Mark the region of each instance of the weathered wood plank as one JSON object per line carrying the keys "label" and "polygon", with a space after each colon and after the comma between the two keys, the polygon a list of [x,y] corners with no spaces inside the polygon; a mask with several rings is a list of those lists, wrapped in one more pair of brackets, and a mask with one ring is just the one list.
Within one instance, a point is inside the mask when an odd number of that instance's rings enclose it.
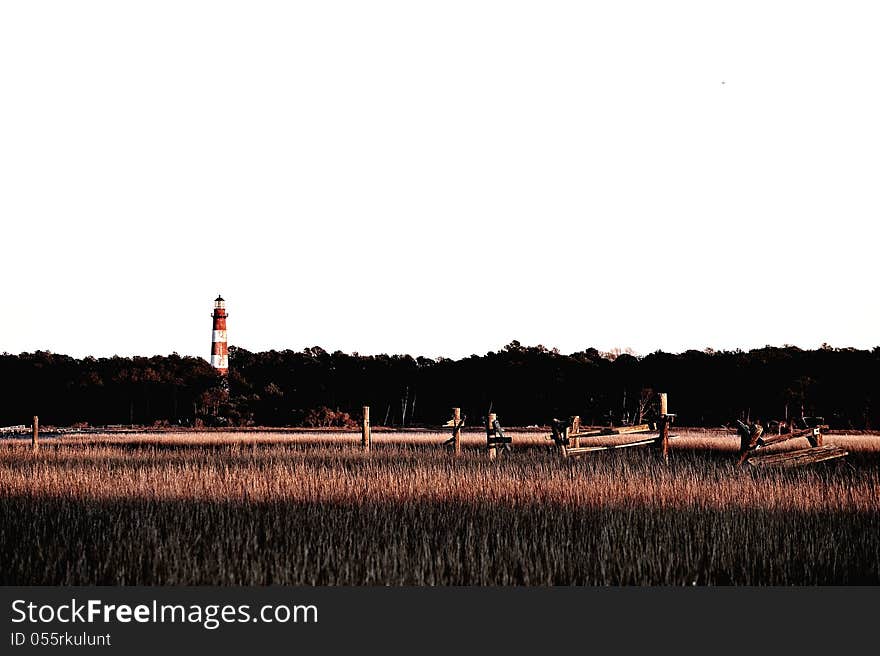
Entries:
{"label": "weathered wood plank", "polygon": [[615,435],[621,435],[635,433],[651,432],[649,424],[638,424],[640,425],[626,426],[615,428],[605,428],[597,430],[586,431],[575,433],[569,433],[569,437],[577,437],[582,438]]}
{"label": "weathered wood plank", "polygon": [[[591,452],[618,449],[655,444],[657,439],[653,436],[652,438],[633,442],[629,442],[621,444],[611,445],[597,445],[566,449],[565,456],[575,456]],[[669,435],[670,440],[678,435]]]}
{"label": "weathered wood plank", "polygon": [[825,446],[814,447],[781,453],[777,453],[751,457],[746,461],[751,465],[757,467],[785,467],[806,465],[844,457],[849,454],[846,450],[838,446],[829,445]]}
{"label": "weathered wood plank", "polygon": [[765,434],[758,438],[757,443],[760,446],[766,446],[772,444],[779,443],[794,439],[816,437],[821,431],[817,428],[797,430],[787,434],[767,435]]}

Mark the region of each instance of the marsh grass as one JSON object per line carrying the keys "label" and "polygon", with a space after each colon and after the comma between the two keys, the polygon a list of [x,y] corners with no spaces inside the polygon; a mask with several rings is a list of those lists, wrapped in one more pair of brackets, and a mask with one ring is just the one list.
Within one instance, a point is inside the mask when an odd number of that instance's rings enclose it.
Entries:
{"label": "marsh grass", "polygon": [[736,437],[695,432],[682,437],[667,468],[648,450],[630,450],[561,461],[540,434],[515,435],[515,453],[492,464],[477,448],[485,437],[468,433],[464,457],[455,459],[438,447],[446,433],[374,434],[374,451],[365,455],[356,448],[357,435],[214,434],[70,437],[46,441],[37,456],[21,441],[0,441],[0,583],[11,585],[64,584],[328,584],[333,585],[562,584],[783,585],[880,583],[880,456],[867,436],[851,438],[847,448],[858,450],[848,460],[807,469],[756,472],[735,467]]}

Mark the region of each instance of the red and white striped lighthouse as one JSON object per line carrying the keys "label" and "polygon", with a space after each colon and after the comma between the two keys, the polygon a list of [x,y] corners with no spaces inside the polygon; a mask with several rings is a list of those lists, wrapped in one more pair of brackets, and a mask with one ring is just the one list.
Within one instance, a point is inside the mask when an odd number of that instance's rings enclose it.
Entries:
{"label": "red and white striped lighthouse", "polygon": [[227,315],[225,307],[225,301],[219,294],[214,303],[212,340],[211,359],[211,364],[220,374],[224,376],[228,374],[228,361],[227,330],[226,323]]}

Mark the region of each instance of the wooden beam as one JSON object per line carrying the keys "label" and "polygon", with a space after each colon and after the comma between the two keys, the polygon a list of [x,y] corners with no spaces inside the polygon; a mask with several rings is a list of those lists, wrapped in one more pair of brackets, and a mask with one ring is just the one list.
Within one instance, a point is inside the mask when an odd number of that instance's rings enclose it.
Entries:
{"label": "wooden beam", "polygon": [[669,457],[669,422],[668,418],[664,416],[659,419],[659,434],[656,440],[656,443],[664,463],[668,463]]}
{"label": "wooden beam", "polygon": [[633,442],[616,445],[600,445],[588,446],[577,448],[569,448],[565,451],[567,456],[574,456],[591,452],[618,449],[640,446],[649,445],[656,442],[656,438],[652,438]]}
{"label": "wooden beam", "polygon": [[575,416],[571,418],[570,427],[565,428],[565,436],[567,444],[570,438],[570,444],[575,448],[580,448],[580,436],[578,435],[580,426],[580,416]]}
{"label": "wooden beam", "polygon": [[39,435],[39,421],[38,416],[33,416],[32,435],[32,447],[33,453],[37,453],[39,449],[39,445],[38,441]]}
{"label": "wooden beam", "polygon": [[[813,442],[813,437],[815,440],[817,435],[821,437],[820,429],[816,428],[803,429],[784,434],[770,435],[763,435],[757,439],[757,446],[766,446],[772,444],[781,443],[792,439],[805,438]],[[818,444],[813,445],[818,447]]]}
{"label": "wooden beam", "polygon": [[777,453],[751,457],[746,462],[755,467],[789,467],[807,465],[844,457],[849,453],[841,447],[832,445],[814,447],[782,453]]}
{"label": "wooden beam", "polygon": [[456,456],[461,456],[461,430],[463,422],[461,420],[461,413],[460,408],[456,407],[453,410],[453,416],[452,420],[453,424],[453,432],[454,454]]}
{"label": "wooden beam", "polygon": [[494,423],[497,418],[497,413],[489,413],[487,421],[487,442],[488,456],[490,460],[494,460],[497,456],[497,448],[489,443],[489,437],[495,434]]}
{"label": "wooden beam", "polygon": [[361,445],[365,452],[369,452],[371,449],[371,439],[370,416],[370,410],[369,406],[363,406],[363,419],[362,428]]}
{"label": "wooden beam", "polygon": [[615,428],[605,428],[597,430],[587,431],[576,433],[570,433],[569,437],[575,437],[582,438],[615,435],[621,435],[635,433],[651,433],[649,424],[638,424],[640,425],[627,426]]}
{"label": "wooden beam", "polygon": [[669,425],[671,421],[668,411],[668,397],[667,393],[659,393],[659,413],[658,426],[659,434],[657,440],[657,446],[664,463],[668,463],[669,441]]}

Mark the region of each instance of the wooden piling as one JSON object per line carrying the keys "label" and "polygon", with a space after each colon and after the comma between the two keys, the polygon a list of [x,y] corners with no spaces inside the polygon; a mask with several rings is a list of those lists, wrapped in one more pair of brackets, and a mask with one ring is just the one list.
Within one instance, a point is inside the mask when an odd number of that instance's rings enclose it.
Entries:
{"label": "wooden piling", "polygon": [[456,407],[452,409],[453,411],[453,432],[454,454],[456,456],[460,456],[462,451],[461,448],[461,431],[462,425],[460,408]]}
{"label": "wooden piling", "polygon": [[489,413],[487,427],[487,440],[488,456],[491,461],[497,458],[497,448],[489,443],[489,437],[495,435],[494,423],[497,418],[497,413]]}
{"label": "wooden piling", "polygon": [[39,421],[38,416],[34,416],[33,419],[32,447],[33,453],[37,453],[39,449],[38,439],[39,429]]}
{"label": "wooden piling", "polygon": [[659,442],[660,450],[664,463],[668,463],[669,437],[669,421],[665,418],[661,420]]}
{"label": "wooden piling", "polygon": [[658,423],[659,433],[657,440],[657,445],[664,462],[668,463],[669,426],[668,405],[667,393],[659,393],[660,406],[660,410]]}
{"label": "wooden piling", "polygon": [[[580,429],[580,417],[576,416],[572,418],[571,427],[571,432],[577,435]],[[575,449],[580,447],[580,438],[576,435],[572,440],[572,445]],[[569,430],[567,427],[566,432],[566,439],[569,434]]]}
{"label": "wooden piling", "polygon": [[362,428],[361,445],[365,452],[369,452],[371,449],[371,440],[370,417],[370,410],[369,406],[363,406],[363,419]]}

